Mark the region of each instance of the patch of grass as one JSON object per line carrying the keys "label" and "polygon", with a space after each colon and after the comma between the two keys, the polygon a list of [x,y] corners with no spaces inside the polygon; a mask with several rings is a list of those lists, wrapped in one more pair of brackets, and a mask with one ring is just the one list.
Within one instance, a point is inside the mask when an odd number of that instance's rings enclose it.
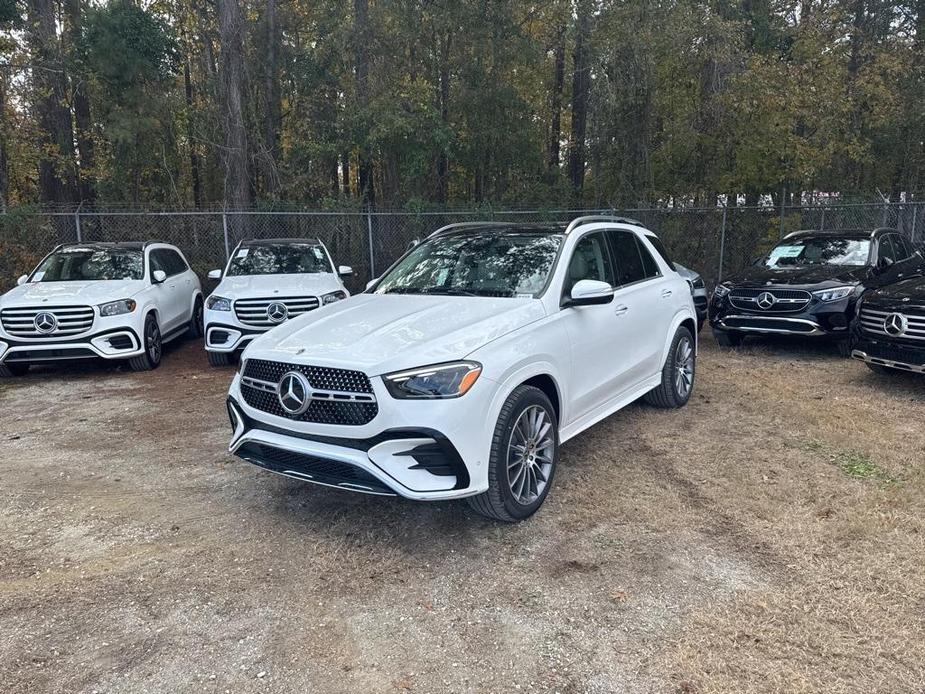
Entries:
{"label": "patch of grass", "polygon": [[873,479],[883,483],[893,484],[899,482],[877,464],[866,454],[857,451],[840,449],[818,440],[799,441],[795,447],[823,456],[848,476],[859,479]]}

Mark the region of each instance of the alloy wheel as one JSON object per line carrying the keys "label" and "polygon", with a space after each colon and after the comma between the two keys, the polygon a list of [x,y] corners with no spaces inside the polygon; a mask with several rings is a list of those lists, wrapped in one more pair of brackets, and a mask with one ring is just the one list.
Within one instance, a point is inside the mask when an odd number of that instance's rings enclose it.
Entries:
{"label": "alloy wheel", "polygon": [[154,364],[159,363],[162,353],[162,349],[161,336],[156,322],[152,320],[148,322],[145,334],[146,347],[150,361]]}
{"label": "alloy wheel", "polygon": [[694,373],[694,350],[690,339],[685,336],[678,343],[675,353],[675,387],[677,395],[682,398],[686,398],[690,392],[693,385]]}
{"label": "alloy wheel", "polygon": [[515,500],[521,505],[529,505],[541,496],[547,485],[552,470],[555,442],[555,434],[551,418],[544,408],[534,405],[521,412],[512,430],[507,453],[507,472],[509,488]]}

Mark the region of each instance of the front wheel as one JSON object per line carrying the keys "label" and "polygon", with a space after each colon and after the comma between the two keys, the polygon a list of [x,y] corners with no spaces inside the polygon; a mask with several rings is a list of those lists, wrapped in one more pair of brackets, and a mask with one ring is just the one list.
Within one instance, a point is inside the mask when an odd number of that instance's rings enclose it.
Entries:
{"label": "front wheel", "polygon": [[230,353],[222,353],[207,351],[209,365],[216,367],[224,367],[231,364],[233,357]]}
{"label": "front wheel", "polygon": [[0,365],[0,378],[8,378],[22,376],[27,373],[30,367],[29,363],[11,363]]}
{"label": "front wheel", "polygon": [[657,407],[668,409],[679,408],[685,405],[689,399],[693,389],[696,366],[696,356],[694,339],[688,327],[680,326],[677,331],[672,342],[668,355],[662,370],[661,381],[660,385],[646,394],[645,398],[647,402]]}
{"label": "front wheel", "polygon": [[143,340],[145,351],[142,355],[133,358],[129,360],[129,366],[134,371],[146,371],[154,369],[158,367],[161,361],[163,347],[161,334],[155,316],[152,314],[147,317],[144,325]]}
{"label": "front wheel", "polygon": [[479,495],[468,498],[468,502],[475,511],[491,519],[507,522],[521,521],[535,513],[543,503],[551,487],[558,459],[558,424],[555,411],[548,397],[538,388],[522,385],[515,389],[503,406],[494,431],[488,466],[489,490]]}
{"label": "front wheel", "polygon": [[187,336],[191,339],[197,339],[203,337],[204,333],[204,317],[203,302],[200,296],[195,302],[191,319],[187,332]]}

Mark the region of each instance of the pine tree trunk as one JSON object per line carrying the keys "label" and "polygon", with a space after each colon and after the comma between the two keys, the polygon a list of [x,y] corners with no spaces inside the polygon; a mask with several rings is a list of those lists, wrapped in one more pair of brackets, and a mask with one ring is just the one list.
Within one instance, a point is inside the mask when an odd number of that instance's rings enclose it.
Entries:
{"label": "pine tree trunk", "polygon": [[[95,198],[95,149],[90,104],[84,79],[72,71],[70,75],[77,149],[79,156],[79,191],[81,201],[92,203]],[[64,6],[68,23],[68,34],[71,51],[75,50],[81,34],[82,7],[80,0],[65,0]]]}
{"label": "pine tree trunk", "polygon": [[184,64],[184,77],[185,97],[187,110],[186,117],[186,126],[189,154],[190,172],[194,206],[198,209],[202,206],[202,194],[200,176],[200,163],[194,136],[193,121],[194,98],[189,58]]}
{"label": "pine tree trunk", "polygon": [[354,17],[355,67],[357,106],[363,122],[360,137],[358,175],[359,194],[364,207],[371,208],[375,204],[374,172],[371,149],[369,145],[368,111],[369,103],[369,60],[368,47],[370,38],[368,14],[368,0],[354,0]]}
{"label": "pine tree trunk", "polygon": [[39,144],[42,152],[38,164],[40,200],[45,203],[67,203],[76,201],[76,193],[74,140],[70,110],[67,106],[67,84],[59,38],[57,34],[55,4],[54,0],[30,0],[28,36],[33,56],[33,101],[39,127]]}
{"label": "pine tree trunk", "polygon": [[569,159],[569,178],[571,183],[574,203],[580,203],[583,191],[586,161],[586,140],[587,110],[590,86],[587,43],[589,39],[591,20],[591,4],[589,0],[579,0],[576,7],[576,34],[573,58],[573,79],[571,121],[571,133]]}
{"label": "pine tree trunk", "polygon": [[264,78],[265,117],[264,122],[264,149],[265,167],[264,183],[266,192],[273,197],[279,189],[279,176],[277,166],[279,155],[279,144],[281,128],[281,101],[279,81],[278,50],[281,38],[276,13],[277,9],[276,0],[267,0],[265,20],[266,28],[266,72]]}
{"label": "pine tree trunk", "polygon": [[243,110],[244,74],[243,37],[244,21],[238,0],[217,0],[221,51],[219,66],[220,97],[225,138],[225,146],[223,154],[224,182],[224,202],[227,209],[245,209],[251,205],[251,191],[248,171],[247,134]]}
{"label": "pine tree trunk", "polygon": [[[443,37],[440,43],[439,94],[439,105],[443,127],[448,130],[449,125],[450,73],[449,62],[452,38],[452,34],[448,31]],[[449,158],[446,146],[442,146],[438,152],[436,169],[436,200],[444,205],[448,202],[449,184]]]}
{"label": "pine tree trunk", "polygon": [[564,85],[565,55],[565,45],[566,27],[562,26],[557,29],[555,39],[553,77],[550,96],[551,124],[547,149],[547,168],[551,171],[556,171],[560,164],[561,117],[562,97]]}

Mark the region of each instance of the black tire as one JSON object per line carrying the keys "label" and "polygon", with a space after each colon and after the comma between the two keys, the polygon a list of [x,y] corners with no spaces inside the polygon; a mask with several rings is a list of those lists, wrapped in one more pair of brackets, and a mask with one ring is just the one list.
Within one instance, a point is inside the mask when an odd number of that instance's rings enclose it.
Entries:
{"label": "black tire", "polygon": [[187,337],[191,339],[198,339],[203,337],[204,333],[204,318],[203,301],[200,296],[195,302],[190,324],[187,331]]}
{"label": "black tire", "polygon": [[149,314],[145,322],[143,334],[143,343],[146,350],[142,355],[129,359],[129,367],[134,371],[148,371],[157,368],[160,364],[163,352],[163,347],[162,338],[156,318],[153,314]]}
{"label": "black tire", "polygon": [[[517,522],[526,519],[539,509],[551,489],[558,460],[558,423],[555,411],[548,397],[538,388],[522,385],[515,389],[502,407],[494,432],[488,466],[489,487],[486,492],[467,499],[470,506],[478,513],[491,519],[506,522]],[[512,488],[520,478],[517,472],[522,472],[526,479],[527,473],[518,468],[512,472],[511,468],[517,464],[509,462],[512,455],[518,455],[514,452],[515,428],[521,421],[521,416],[536,412],[535,408],[542,410],[551,426],[551,454],[547,457],[551,461],[546,471],[541,473],[544,477],[542,490],[528,503],[521,503]],[[516,475],[513,481],[509,478],[510,473]],[[536,452],[545,448],[530,448]],[[539,469],[543,466],[538,463],[535,469]]]}
{"label": "black tire", "polygon": [[713,331],[714,338],[719,346],[725,348],[732,348],[740,346],[744,338],[744,337],[741,333],[731,331],[721,330],[714,328]]}
{"label": "black tire", "polygon": [[659,408],[672,409],[683,407],[688,401],[693,390],[696,371],[696,344],[693,336],[687,327],[681,326],[677,330],[670,347],[669,352],[662,370],[662,376],[660,385],[643,396],[648,403]]}
{"label": "black tire", "polygon": [[8,364],[0,365],[0,378],[9,378],[23,376],[28,372],[30,365],[26,363],[10,363]]}
{"label": "black tire", "polygon": [[207,353],[209,364],[214,367],[225,367],[230,365],[233,360],[233,355],[229,353],[220,353],[208,351]]}

